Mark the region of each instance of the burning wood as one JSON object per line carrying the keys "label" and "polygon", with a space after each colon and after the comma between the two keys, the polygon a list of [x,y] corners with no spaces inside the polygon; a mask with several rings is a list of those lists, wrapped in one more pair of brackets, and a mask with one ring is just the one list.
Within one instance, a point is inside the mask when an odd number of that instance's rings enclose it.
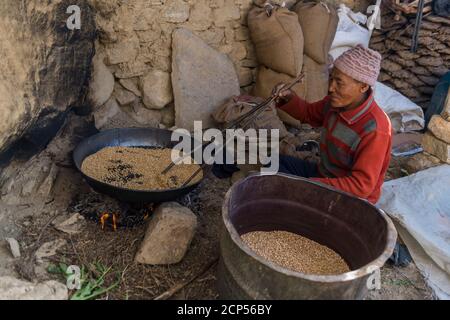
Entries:
{"label": "burning wood", "polygon": [[116,233],[117,229],[117,216],[115,213],[111,214],[107,213],[103,213],[100,218],[100,222],[102,230],[104,230],[106,222],[109,220],[111,220],[112,224],[112,228]]}
{"label": "burning wood", "polygon": [[111,230],[116,231],[120,228],[131,228],[144,223],[154,212],[154,204],[150,203],[134,204],[125,203],[97,193],[86,193],[84,194],[77,194],[68,210],[75,212],[100,225],[102,230],[106,230],[111,227]]}

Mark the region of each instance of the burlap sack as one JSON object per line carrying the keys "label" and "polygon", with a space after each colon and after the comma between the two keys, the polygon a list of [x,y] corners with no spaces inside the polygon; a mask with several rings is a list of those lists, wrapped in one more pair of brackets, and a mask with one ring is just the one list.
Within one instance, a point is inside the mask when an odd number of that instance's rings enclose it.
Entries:
{"label": "burlap sack", "polygon": [[[220,124],[225,126],[252,110],[253,106],[250,104],[254,103],[258,104],[264,101],[264,99],[245,95],[237,96],[232,98],[216,110],[212,115],[213,119]],[[289,134],[282,121],[278,118],[275,105],[266,108],[258,117],[243,129],[253,128],[254,129],[278,129],[280,134],[280,140]]]}
{"label": "burlap sack", "polygon": [[295,77],[301,72],[303,63],[303,34],[296,14],[285,8],[279,8],[274,10],[269,18],[265,9],[256,7],[248,13],[248,22],[251,38],[255,46],[256,55],[259,63],[268,67],[278,72],[284,73]]}
{"label": "burlap sack", "polygon": [[[293,82],[295,78],[285,74],[277,72],[261,65],[258,69],[256,79],[256,84],[253,90],[253,95],[258,97],[267,98],[271,95],[273,90],[278,84],[283,83],[287,84]],[[306,98],[307,79],[306,76],[302,83],[298,84],[294,86],[293,90],[299,97]]]}
{"label": "burlap sack", "polygon": [[327,64],[319,64],[315,61],[306,55],[304,55],[304,69],[306,80],[306,95],[305,100],[311,103],[319,101],[326,97],[328,93],[329,77],[329,73]]}
{"label": "burlap sack", "polygon": [[[300,97],[304,99],[308,102],[316,102],[323,99],[328,93],[329,74],[327,65],[322,65],[317,63],[312,59],[305,55],[304,60],[303,72],[305,73],[305,77],[302,83],[294,86],[293,91]],[[295,79],[288,75],[276,72],[263,66],[260,66],[257,73],[255,86],[253,90],[253,95],[259,97],[265,98],[269,97],[276,86],[281,83],[290,83]]]}
{"label": "burlap sack", "polygon": [[310,2],[306,3],[300,3],[295,6],[293,10],[297,13],[300,24],[303,32],[304,40],[304,53],[306,54],[320,64],[326,64],[328,59],[328,54],[335,36],[339,19],[335,8],[322,2]]}
{"label": "burlap sack", "polygon": [[283,123],[295,128],[300,129],[302,129],[302,124],[300,120],[296,119],[290,115],[286,112],[278,108],[277,107],[277,112],[278,116]]}

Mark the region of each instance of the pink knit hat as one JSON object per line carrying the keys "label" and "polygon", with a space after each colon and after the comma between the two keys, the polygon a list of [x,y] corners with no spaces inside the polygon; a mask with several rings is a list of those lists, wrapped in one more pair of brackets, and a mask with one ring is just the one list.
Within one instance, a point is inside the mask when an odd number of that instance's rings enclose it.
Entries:
{"label": "pink knit hat", "polygon": [[381,66],[381,56],[378,52],[368,48],[364,48],[361,44],[347,51],[336,59],[334,66],[347,75],[358,81],[362,82],[371,86],[375,85],[379,75]]}

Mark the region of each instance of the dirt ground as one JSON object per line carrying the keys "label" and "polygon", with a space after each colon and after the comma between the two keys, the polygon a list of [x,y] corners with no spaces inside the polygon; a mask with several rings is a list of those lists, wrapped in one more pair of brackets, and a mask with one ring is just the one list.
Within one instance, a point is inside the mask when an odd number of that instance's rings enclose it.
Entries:
{"label": "dirt ground", "polygon": [[[90,278],[96,280],[102,279],[100,267],[110,269],[104,279],[103,288],[114,286],[96,299],[153,299],[157,298],[186,299],[217,299],[216,280],[217,261],[219,254],[219,235],[221,228],[221,210],[225,194],[231,186],[231,179],[218,179],[208,172],[202,184],[192,193],[179,200],[181,204],[187,206],[197,215],[199,224],[194,239],[183,261],[177,265],[167,266],[148,266],[134,263],[134,257],[143,238],[146,230],[145,224],[115,232],[108,228],[102,230],[99,223],[87,219],[82,226],[81,233],[71,236],[55,229],[52,223],[58,219],[69,218],[73,213],[73,202],[75,197],[93,192],[83,180],[81,176],[70,162],[70,152],[79,141],[90,134],[89,127],[82,119],[78,119],[56,139],[54,145],[48,150],[56,150],[53,157],[59,168],[51,198],[32,203],[29,198],[19,199],[19,204],[9,205],[0,202],[0,238],[13,237],[19,241],[22,253],[20,259],[13,259],[6,244],[0,241],[0,276],[9,275],[32,281],[40,281],[55,279],[66,282],[61,274],[55,274],[55,266],[61,264],[82,266]],[[432,294],[415,265],[411,265],[405,268],[399,268],[387,265],[381,270],[382,282],[382,290],[370,292],[368,299],[408,300],[433,298]],[[35,253],[42,244],[62,238],[67,243],[57,253],[40,264],[36,262]],[[398,178],[406,174],[402,167],[405,159],[394,159],[388,174],[388,179]],[[169,291],[178,286],[182,286],[181,290]]]}
{"label": "dirt ground", "polygon": [[[145,233],[145,224],[131,229],[126,229],[115,232],[108,230],[101,230],[100,226],[88,220],[82,233],[74,236],[68,236],[54,229],[49,223],[56,215],[45,214],[37,218],[26,218],[18,222],[19,226],[27,225],[20,240],[26,247],[23,257],[16,265],[16,269],[23,278],[45,280],[54,278],[62,280],[61,276],[50,275],[46,272],[47,264],[31,268],[34,264],[32,258],[37,246],[35,242],[42,243],[60,238],[66,239],[68,244],[49,262],[55,264],[62,262],[68,265],[87,266],[95,277],[94,264],[98,262],[107,267],[113,267],[103,286],[107,287],[119,280],[120,284],[99,299],[154,299],[175,286],[197,276],[197,279],[172,296],[171,299],[215,299],[219,297],[216,288],[216,261],[219,254],[218,236],[221,223],[221,208],[225,193],[231,185],[230,179],[220,180],[209,174],[199,188],[188,196],[179,201],[183,204],[189,206],[199,218],[199,226],[195,237],[187,255],[181,263],[173,266],[152,266],[138,265],[133,262],[134,256]],[[392,300],[401,300],[432,299],[432,293],[415,266],[412,264],[405,268],[399,268],[388,265],[382,269],[382,290],[372,291],[367,298],[373,300],[385,299]],[[78,192],[92,192],[73,169],[66,168],[57,186],[63,190],[67,185],[77,186]],[[206,272],[202,272],[206,266],[213,264]],[[60,212],[59,214],[69,216],[70,212]],[[69,199],[60,199],[67,203]]]}

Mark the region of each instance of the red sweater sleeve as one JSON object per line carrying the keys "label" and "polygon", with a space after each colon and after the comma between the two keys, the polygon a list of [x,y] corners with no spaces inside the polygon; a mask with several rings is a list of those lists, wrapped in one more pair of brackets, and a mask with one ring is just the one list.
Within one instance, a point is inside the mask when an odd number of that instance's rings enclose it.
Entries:
{"label": "red sweater sleeve", "polygon": [[315,103],[308,103],[296,95],[295,94],[288,103],[281,106],[279,108],[302,122],[307,123],[314,127],[318,127],[322,126],[324,121],[325,115],[325,105],[327,101],[327,98]]}
{"label": "red sweater sleeve", "polygon": [[363,138],[356,152],[355,157],[356,160],[352,170],[351,175],[345,177],[335,178],[315,178],[310,180],[312,180],[333,186],[337,189],[350,193],[362,198],[368,198],[374,191],[376,189],[379,177],[383,169],[386,156],[386,154],[391,147],[389,134],[381,132],[375,131]]}

